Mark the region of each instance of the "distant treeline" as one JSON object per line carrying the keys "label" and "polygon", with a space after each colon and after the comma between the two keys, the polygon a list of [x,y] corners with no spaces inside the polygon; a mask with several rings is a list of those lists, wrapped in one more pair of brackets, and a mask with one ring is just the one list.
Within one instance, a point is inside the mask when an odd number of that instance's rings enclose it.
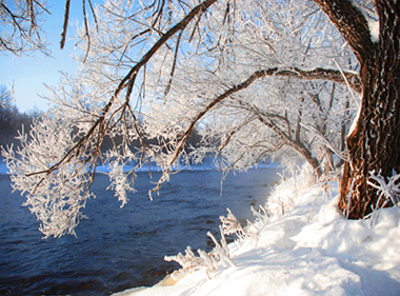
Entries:
{"label": "distant treeline", "polygon": [[[189,137],[184,148],[187,151],[189,151],[191,146],[195,147],[200,143],[201,139],[201,137],[197,129],[194,128]],[[101,149],[103,152],[107,150],[112,148],[114,144],[117,145],[121,144],[122,140],[122,136],[116,136],[112,139],[106,135],[101,146]],[[151,146],[155,145],[156,146],[160,145],[159,141],[157,139],[151,138],[146,137],[146,135],[142,135],[144,141],[146,145]],[[136,139],[130,143],[130,147],[132,148],[136,147],[140,150],[142,149],[142,145],[139,139]],[[168,141],[164,139],[164,142]],[[140,127],[140,122],[139,125]]]}
{"label": "distant treeline", "polygon": [[40,111],[22,112],[21,113],[15,105],[14,106],[12,101],[3,99],[0,104],[0,146],[5,146],[13,144],[18,146],[18,142],[15,138],[18,134],[18,130],[21,130],[23,126],[25,132],[29,132],[32,121],[40,115]]}
{"label": "distant treeline", "polygon": [[[5,147],[13,143],[14,147],[19,145],[19,141],[15,139],[18,135],[18,132],[23,128],[25,132],[29,134],[33,120],[37,119],[40,120],[41,112],[36,110],[29,112],[20,112],[13,101],[10,93],[4,87],[0,87],[0,146]],[[122,138],[117,136],[112,140],[106,136],[102,144],[101,149],[103,151],[110,149],[115,144],[121,144]],[[189,139],[187,141],[185,149],[191,146],[196,146],[201,141],[201,137],[196,129],[193,129]],[[146,145],[158,144],[158,140],[145,138]],[[131,143],[130,147],[141,147],[141,142],[138,140]]]}
{"label": "distant treeline", "polygon": [[[4,104],[0,104],[0,146],[5,146],[13,144],[18,147],[19,141],[15,139],[18,135],[18,130],[24,129],[25,133],[29,132],[32,123],[34,119],[38,119],[41,113],[38,111],[24,112],[20,112],[16,106],[9,103]],[[113,141],[108,137],[105,137],[101,149],[104,151],[110,149],[113,145],[113,143],[120,144],[122,139],[118,137],[114,138]],[[196,146],[200,142],[201,138],[196,129],[191,134],[187,142],[187,146],[191,145]],[[146,144],[150,145],[153,144],[157,144],[158,141],[154,139],[145,139]],[[133,147],[141,147],[139,140],[130,144]]]}

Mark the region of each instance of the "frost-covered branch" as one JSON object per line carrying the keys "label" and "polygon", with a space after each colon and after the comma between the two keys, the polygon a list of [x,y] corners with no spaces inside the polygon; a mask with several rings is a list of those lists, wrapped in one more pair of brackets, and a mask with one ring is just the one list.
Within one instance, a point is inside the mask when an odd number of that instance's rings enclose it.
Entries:
{"label": "frost-covered branch", "polygon": [[370,174],[370,180],[367,181],[367,184],[378,190],[379,197],[376,204],[372,209],[372,213],[364,218],[371,218],[371,226],[375,224],[378,218],[380,210],[385,207],[390,203],[394,206],[400,206],[400,175],[393,171],[393,176],[387,179],[387,180],[382,176],[380,172],[377,175],[373,170]]}
{"label": "frost-covered branch", "polygon": [[51,53],[46,49],[47,45],[42,28],[44,20],[43,15],[46,14],[50,14],[44,1],[28,0],[16,0],[11,3],[4,1],[0,1],[0,22],[1,26],[0,35],[0,52],[5,54],[10,53],[17,56],[21,56],[23,54],[28,54],[34,51],[38,50],[47,55]]}
{"label": "frost-covered branch", "polygon": [[[309,70],[304,70],[297,68],[286,70],[280,70],[273,74],[279,77],[290,77],[299,79],[304,80],[323,80],[335,82],[343,84],[346,84],[346,81],[349,81],[351,88],[359,94],[361,93],[361,81],[359,77],[358,73],[352,72],[343,72],[343,74],[339,71],[331,69],[317,68]],[[344,78],[343,76],[344,74],[346,80]]]}
{"label": "frost-covered branch", "polygon": [[370,175],[370,179],[376,183],[369,181],[368,180],[368,184],[373,187],[379,190],[381,193],[386,199],[391,201],[393,205],[398,205],[400,201],[400,175],[395,172],[393,172],[393,176],[391,177],[386,181],[379,172],[376,176],[375,172],[371,172]]}
{"label": "frost-covered branch", "polygon": [[[258,235],[253,231],[245,231],[236,218],[228,208],[228,217],[219,217],[222,223],[219,227],[221,235],[221,241],[219,242],[210,231],[207,234],[215,244],[213,250],[208,253],[201,250],[197,250],[199,256],[196,256],[193,252],[190,246],[187,247],[184,255],[180,253],[174,256],[165,256],[164,259],[169,262],[174,261],[180,264],[182,268],[173,272],[171,277],[175,280],[178,280],[188,274],[195,271],[204,270],[209,278],[211,278],[212,273],[218,269],[219,265],[223,265],[223,267],[236,267],[235,263],[232,261],[228,246],[226,242],[225,235],[236,234],[238,238],[239,242],[245,242],[251,239],[258,239]],[[264,208],[261,208],[263,212],[256,212],[252,207],[252,211],[256,218],[256,223],[260,224],[260,229],[268,223],[267,213]]]}
{"label": "frost-covered branch", "polygon": [[[334,151],[328,153],[327,144],[300,124],[314,127],[336,148],[344,138],[342,134],[354,114],[353,103],[347,100],[349,90],[346,83],[358,94],[361,88],[360,79],[354,71],[358,66],[345,41],[318,7],[310,1],[267,1],[240,0],[232,2],[223,0],[181,1],[146,0],[135,3],[123,0],[111,0],[95,7],[85,0],[96,19],[92,25],[85,21],[77,29],[76,38],[78,46],[75,58],[80,64],[74,76],[64,74],[57,86],[50,89],[49,101],[53,104],[41,121],[34,122],[30,134],[20,132],[21,150],[5,150],[15,189],[27,195],[27,204],[42,222],[45,236],[57,236],[72,232],[81,217],[80,213],[87,199],[93,196],[90,190],[99,164],[109,166],[110,188],[124,206],[134,191],[135,170],[145,165],[157,165],[163,173],[151,192],[155,192],[170,178],[171,172],[194,162],[199,163],[207,156],[216,156],[216,166],[225,172],[231,169],[244,170],[259,162],[288,153],[310,160],[316,169],[322,169],[324,159],[332,158]],[[195,144],[189,142],[190,135],[196,132],[198,138]],[[123,166],[134,163],[134,170],[126,171]],[[343,117],[343,109],[350,110]]]}
{"label": "frost-covered branch", "polygon": [[[194,126],[214,107],[225,99],[242,90],[247,88],[256,81],[263,78],[271,76],[284,77],[288,77],[305,80],[328,80],[337,81],[342,83],[346,83],[340,71],[319,69],[307,70],[301,70],[297,69],[291,70],[281,70],[277,68],[270,68],[272,69],[260,70],[255,72],[247,79],[241,83],[233,86],[213,100],[200,112],[192,119],[188,127],[179,140],[176,150],[175,155],[170,162],[166,171],[164,172],[166,177],[169,173],[170,169],[173,164],[178,158],[182,149]],[[300,152],[310,154],[307,152],[302,152],[306,150],[306,147],[299,142],[300,139],[290,140],[288,135],[271,122],[267,122],[260,117],[264,124],[266,124],[277,132],[283,139],[292,143],[294,147],[299,147]],[[357,74],[351,73],[347,73],[355,88],[360,91],[359,79]],[[158,191],[165,178],[164,177],[152,191],[153,192]],[[260,115],[260,112],[255,106],[251,107],[256,110]]]}
{"label": "frost-covered branch", "polygon": [[229,251],[222,230],[221,231],[222,239],[221,244],[217,241],[215,237],[209,232],[206,234],[211,238],[215,244],[214,248],[211,252],[207,253],[200,249],[197,250],[199,257],[194,254],[190,246],[187,247],[185,251],[185,255],[180,254],[173,256],[165,256],[164,259],[169,262],[174,261],[180,264],[182,267],[180,270],[174,271],[172,275],[173,279],[177,280],[186,275],[192,272],[204,269],[208,277],[211,278],[211,273],[217,270],[219,264],[223,264],[228,263],[229,266],[234,267],[236,266],[229,256]]}

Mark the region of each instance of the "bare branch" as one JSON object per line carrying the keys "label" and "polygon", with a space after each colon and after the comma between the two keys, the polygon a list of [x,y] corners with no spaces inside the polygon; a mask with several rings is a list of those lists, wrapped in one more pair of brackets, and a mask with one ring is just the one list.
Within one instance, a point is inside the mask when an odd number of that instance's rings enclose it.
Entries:
{"label": "bare branch", "polygon": [[180,42],[182,35],[183,31],[181,31],[177,39],[175,50],[173,63],[170,75],[170,79],[169,80],[166,88],[164,92],[165,97],[169,92],[171,88],[173,80],[174,73],[175,71],[176,65],[179,49]]}
{"label": "bare branch", "polygon": [[257,117],[252,117],[245,121],[241,124],[233,129],[229,134],[225,141],[220,146],[218,150],[220,153],[230,141],[233,135],[243,127],[253,121]]}
{"label": "bare branch", "polygon": [[63,30],[61,34],[61,46],[60,44],[61,49],[63,49],[65,44],[67,31],[69,18],[70,6],[70,0],[66,0],[65,5],[64,15]]}
{"label": "bare branch", "polygon": [[84,64],[88,56],[90,50],[91,42],[91,38],[89,32],[89,26],[86,13],[86,0],[82,0],[82,8],[84,19],[85,31],[85,35],[87,38],[87,48],[85,57],[83,61]]}
{"label": "bare branch", "polygon": [[[122,80],[114,92],[114,93],[110,100],[102,110],[101,114],[86,134],[56,163],[46,170],[27,174],[29,176],[44,174],[49,175],[60,167],[64,163],[69,162],[74,155],[79,156],[79,153],[85,142],[91,138],[97,128],[99,134],[103,135],[97,145],[100,147],[103,138],[108,124],[104,124],[105,118],[114,102],[122,90],[126,87],[128,87],[125,99],[125,105],[128,105],[138,71],[145,65],[163,44],[164,44],[177,32],[184,29],[195,16],[203,12],[217,0],[206,0],[194,8],[185,16],[183,20],[178,23],[163,35],[150,49],[142,58],[129,72]],[[66,33],[66,26],[68,25],[69,9],[70,0],[66,0],[66,5],[64,21],[64,33]],[[65,41],[65,34],[61,42]],[[39,186],[42,181],[37,184],[36,188]]]}
{"label": "bare branch", "polygon": [[161,46],[165,44],[173,35],[179,31],[184,30],[186,27],[195,16],[202,13],[208,9],[211,5],[218,0],[205,0],[197,6],[190,11],[182,20],[166,32],[150,49],[142,58],[129,72],[122,80],[118,86],[115,92],[115,96],[118,95],[121,90],[126,87],[127,82],[132,79],[133,75],[139,71],[143,65],[145,65],[158,50]]}

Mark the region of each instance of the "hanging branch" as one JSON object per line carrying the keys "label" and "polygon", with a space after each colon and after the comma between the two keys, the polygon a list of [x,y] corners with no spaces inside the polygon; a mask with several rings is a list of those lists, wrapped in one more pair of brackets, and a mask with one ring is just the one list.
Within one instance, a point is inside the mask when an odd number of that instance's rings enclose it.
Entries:
{"label": "hanging branch", "polygon": [[226,146],[230,141],[233,135],[238,132],[241,128],[250,123],[257,118],[254,116],[253,116],[238,126],[234,127],[232,131],[229,134],[225,141],[220,146],[218,150],[218,152],[221,152]]}
{"label": "hanging branch", "polygon": [[84,18],[85,31],[85,35],[87,38],[87,45],[86,54],[84,58],[83,63],[85,63],[89,53],[91,44],[91,38],[89,32],[89,26],[86,13],[86,0],[82,0],[82,10]]}
{"label": "hanging branch", "polygon": [[69,18],[70,6],[70,0],[66,0],[65,4],[64,17],[63,30],[61,34],[61,49],[63,49],[65,44],[67,31]]}
{"label": "hanging branch", "polygon": [[[81,150],[85,144],[94,134],[97,128],[99,134],[104,136],[98,138],[97,144],[97,149],[100,149],[106,130],[109,129],[108,123],[105,123],[106,116],[117,98],[123,89],[128,88],[126,93],[124,105],[128,107],[135,80],[140,69],[150,60],[160,47],[166,43],[174,34],[185,29],[192,19],[198,15],[204,13],[216,0],[206,0],[195,7],[178,23],[165,33],[150,49],[142,58],[128,73],[121,81],[115,90],[110,100],[102,110],[101,114],[88,131],[73,147],[69,149],[61,159],[46,170],[26,174],[25,176],[44,175],[37,184],[33,192],[33,194],[47,176],[59,169],[62,164],[67,163],[74,157],[79,157]],[[66,4],[64,20],[64,30],[62,36],[62,47],[65,41],[66,29],[68,24],[70,4],[70,0],[66,0]],[[94,157],[89,157],[86,162],[90,161]]]}
{"label": "hanging branch", "polygon": [[150,49],[135,66],[131,68],[127,75],[122,79],[115,92],[115,96],[119,94],[121,90],[125,88],[127,83],[132,79],[133,75],[139,71],[152,57],[161,47],[163,45],[174,35],[179,31],[184,30],[190,22],[195,16],[204,12],[214,3],[218,0],[206,0],[194,8],[178,23],[166,32]]}
{"label": "hanging branch", "polygon": [[99,31],[99,28],[96,14],[93,6],[91,0],[88,0],[89,5],[94,19],[94,21],[96,25],[96,30]]}
{"label": "hanging branch", "polygon": [[178,54],[180,42],[182,35],[183,31],[180,31],[180,33],[177,40],[175,50],[173,63],[170,75],[170,78],[167,86],[164,92],[165,97],[169,92],[171,88],[173,80],[174,74],[175,71]]}
{"label": "hanging branch", "polygon": [[[82,0],[82,10],[84,21],[85,32],[85,36],[87,39],[87,47],[85,57],[83,61],[84,64],[89,54],[89,53],[91,45],[91,39],[89,31],[89,25],[86,10],[86,0]],[[65,4],[64,17],[63,30],[61,34],[61,49],[63,49],[65,45],[68,25],[69,20],[70,6],[70,0],[66,0]],[[97,18],[94,8],[92,4],[91,0],[88,0],[89,5],[93,16],[94,21],[96,25],[96,30],[98,31],[99,30]]]}

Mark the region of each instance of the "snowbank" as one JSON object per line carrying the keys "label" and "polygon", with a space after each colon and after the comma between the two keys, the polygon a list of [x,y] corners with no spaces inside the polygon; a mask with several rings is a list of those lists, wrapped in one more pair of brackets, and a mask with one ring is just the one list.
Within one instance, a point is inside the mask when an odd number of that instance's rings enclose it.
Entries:
{"label": "snowbank", "polygon": [[[290,208],[286,207],[284,215],[276,215],[269,218],[267,223],[260,221],[254,225],[260,229],[256,236],[228,245],[230,254],[235,267],[219,265],[217,269],[208,276],[205,270],[195,271],[176,281],[169,276],[156,286],[135,288],[114,295],[120,296],[171,295],[214,295],[218,296],[225,295],[338,295],[400,295],[400,207],[385,209],[380,212],[377,224],[371,226],[369,220],[361,221],[347,221],[337,209],[337,184],[332,182],[324,187],[314,185],[305,189],[294,188],[297,195]],[[276,207],[288,190],[281,186],[270,199]]]}

